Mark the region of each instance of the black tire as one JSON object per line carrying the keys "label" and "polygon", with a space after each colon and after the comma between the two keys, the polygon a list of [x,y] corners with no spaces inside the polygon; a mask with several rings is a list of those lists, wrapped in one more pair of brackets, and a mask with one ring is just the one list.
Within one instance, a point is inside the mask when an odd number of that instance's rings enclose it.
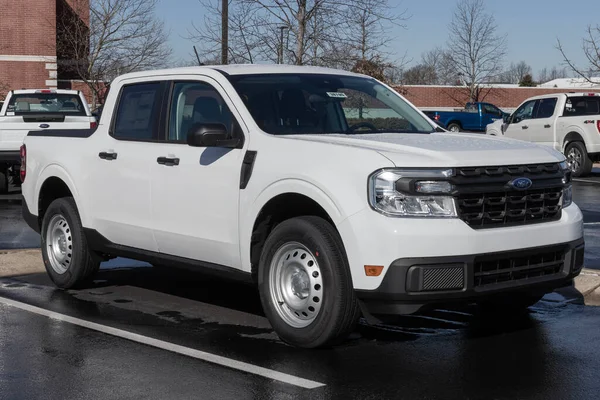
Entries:
{"label": "black tire", "polygon": [[[49,276],[56,286],[63,289],[78,288],[84,287],[91,282],[92,277],[98,271],[101,261],[100,257],[90,249],[85,236],[77,208],[74,199],[70,197],[66,197],[55,200],[51,203],[43,217],[41,233],[41,241],[42,255],[46,270]],[[64,264],[66,271],[62,273],[57,272],[53,266],[49,253],[52,247],[48,241],[49,237],[48,232],[50,223],[56,215],[59,220],[62,216],[68,225],[68,234],[72,244],[67,252],[70,256],[70,260],[68,264]]]}
{"label": "black tire", "polygon": [[460,124],[456,122],[453,122],[449,124],[447,129],[450,131],[455,132],[460,132],[462,128]]}
{"label": "black tire", "polygon": [[[341,239],[335,229],[327,222],[319,217],[304,216],[287,220],[277,225],[267,238],[260,258],[258,274],[258,282],[261,301],[265,313],[275,331],[283,341],[291,345],[304,348],[328,347],[342,342],[352,331],[360,315],[347,259]],[[321,272],[322,284],[322,298],[319,312],[309,325],[304,327],[293,327],[281,317],[272,299],[269,275],[272,265],[272,261],[277,252],[285,245],[294,242],[299,243],[308,249],[314,257]]]}
{"label": "black tire", "polygon": [[522,294],[516,293],[514,294],[509,294],[495,297],[479,302],[478,304],[486,313],[503,314],[516,314],[526,312],[528,308],[532,306],[541,300],[544,294]]}
{"label": "black tire", "polygon": [[569,163],[571,167],[572,175],[575,177],[580,177],[588,175],[591,173],[593,166],[593,162],[590,158],[584,143],[582,142],[572,142],[566,147],[565,154]]}

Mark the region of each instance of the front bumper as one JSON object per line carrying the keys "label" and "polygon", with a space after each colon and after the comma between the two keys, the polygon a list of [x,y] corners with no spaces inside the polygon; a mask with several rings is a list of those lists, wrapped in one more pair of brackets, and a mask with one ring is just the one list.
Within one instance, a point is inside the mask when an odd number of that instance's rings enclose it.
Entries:
{"label": "front bumper", "polygon": [[571,242],[554,245],[503,252],[444,257],[416,258],[404,258],[396,260],[391,264],[380,286],[374,290],[357,290],[357,295],[364,310],[374,315],[391,314],[408,314],[452,302],[468,302],[508,292],[526,292],[530,294],[544,294],[571,283],[573,278],[578,275],[583,267],[584,253],[584,239],[579,239]]}

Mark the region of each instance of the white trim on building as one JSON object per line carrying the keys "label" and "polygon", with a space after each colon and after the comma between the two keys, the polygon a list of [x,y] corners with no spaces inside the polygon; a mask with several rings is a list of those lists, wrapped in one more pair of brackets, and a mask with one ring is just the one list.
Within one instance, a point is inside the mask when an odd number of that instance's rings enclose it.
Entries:
{"label": "white trim on building", "polygon": [[57,56],[46,56],[24,55],[0,55],[0,61],[15,62],[35,62],[56,63],[57,61]]}

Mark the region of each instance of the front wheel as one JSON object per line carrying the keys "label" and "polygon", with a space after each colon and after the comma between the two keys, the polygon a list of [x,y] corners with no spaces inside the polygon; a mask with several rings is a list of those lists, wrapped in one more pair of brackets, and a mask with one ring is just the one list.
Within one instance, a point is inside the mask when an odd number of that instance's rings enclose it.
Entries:
{"label": "front wheel", "polygon": [[291,345],[306,348],[327,347],[341,342],[352,331],[359,316],[359,312],[346,255],[339,235],[329,223],[318,217],[307,216],[289,219],[276,226],[266,240],[260,259],[258,276],[260,296],[264,311],[274,329],[281,339]]}
{"label": "front wheel", "polygon": [[51,203],[43,217],[41,235],[41,247],[43,259],[47,273],[56,286],[64,289],[68,289],[85,285],[99,269],[100,259],[89,247],[83,229],[78,211],[73,198],[68,197],[55,200]]}
{"label": "front wheel", "polygon": [[573,176],[578,177],[587,175],[591,172],[593,167],[593,163],[588,154],[584,143],[580,142],[571,142],[567,147],[565,153],[569,167],[571,171]]}

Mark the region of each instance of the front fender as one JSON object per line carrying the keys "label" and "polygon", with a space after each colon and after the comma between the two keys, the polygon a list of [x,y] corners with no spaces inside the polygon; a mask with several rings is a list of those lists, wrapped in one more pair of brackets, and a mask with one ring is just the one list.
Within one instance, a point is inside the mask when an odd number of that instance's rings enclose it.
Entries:
{"label": "front fender", "polygon": [[323,208],[336,225],[340,224],[344,219],[348,217],[344,212],[341,204],[337,202],[328,194],[314,184],[304,180],[292,178],[277,181],[264,188],[248,208],[247,212],[242,217],[240,227],[240,245],[242,269],[249,272],[251,268],[250,252],[251,248],[251,237],[255,222],[260,212],[269,201],[279,195],[290,193],[303,195],[313,200]]}

